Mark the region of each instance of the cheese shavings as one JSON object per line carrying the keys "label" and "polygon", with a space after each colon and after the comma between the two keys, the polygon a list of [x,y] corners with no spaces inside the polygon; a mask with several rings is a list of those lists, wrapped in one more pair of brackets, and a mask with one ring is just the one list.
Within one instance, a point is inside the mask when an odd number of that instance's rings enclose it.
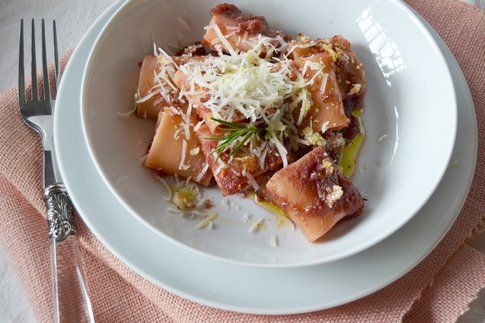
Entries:
{"label": "cheese shavings", "polygon": [[199,154],[200,150],[199,146],[194,148],[189,151],[189,153],[191,156],[195,156]]}
{"label": "cheese shavings", "polygon": [[216,23],[212,23],[209,27],[210,28],[212,28],[215,32],[217,36],[219,41],[223,44],[226,50],[233,56],[237,55],[236,51],[234,49],[230,44],[226,38],[222,33],[219,27]]}
{"label": "cheese shavings", "polygon": [[206,227],[208,227],[211,229],[213,228],[212,223],[213,225],[213,221],[217,218],[217,214],[215,213],[213,213],[211,214],[196,225],[195,228],[200,230]]}
{"label": "cheese shavings", "polygon": [[272,235],[270,238],[270,245],[273,247],[277,247],[278,245],[278,237],[276,235]]}
{"label": "cheese shavings", "polygon": [[359,93],[361,89],[362,85],[360,84],[353,84],[352,87],[349,92],[348,95],[355,95]]}
{"label": "cheese shavings", "polygon": [[207,163],[206,162],[203,168],[199,174],[197,175],[196,180],[196,181],[200,181],[205,175],[206,174],[208,169],[209,169],[209,164]]}
{"label": "cheese shavings", "polygon": [[162,177],[158,176],[157,177],[157,178],[162,185],[167,191],[167,197],[165,199],[169,201],[172,199],[172,191],[169,185],[168,184]]}
{"label": "cheese shavings", "polygon": [[[223,45],[230,55],[208,56],[203,59],[191,59],[179,66],[190,85],[180,91],[179,97],[183,98],[190,102],[194,99],[194,92],[204,95],[204,107],[209,109],[214,119],[230,122],[247,119],[250,124],[264,130],[264,136],[249,136],[243,143],[253,153],[257,156],[266,156],[270,148],[276,148],[285,168],[288,164],[288,149],[297,150],[301,143],[295,125],[301,125],[313,104],[311,95],[307,88],[320,78],[325,87],[326,79],[322,64],[317,62],[307,62],[302,70],[298,70],[292,61],[282,54],[278,57],[261,57],[261,53],[267,53],[270,49],[276,53],[288,46],[280,36],[277,40],[262,36],[258,37],[258,42],[253,49],[247,52],[237,53],[231,46],[216,24],[211,24],[206,28],[212,28],[218,36],[217,41]],[[224,146],[223,150],[231,150],[241,144],[243,137]],[[262,141],[268,142],[270,146],[262,148]],[[305,75],[307,70],[312,70],[311,77]],[[297,110],[297,120],[293,119]],[[201,125],[196,124],[197,130]]]}
{"label": "cheese shavings", "polygon": [[380,142],[387,138],[389,136],[386,134],[384,134],[380,136],[377,141]]}
{"label": "cheese shavings", "polygon": [[259,231],[262,228],[264,224],[264,218],[262,218],[252,224],[249,230],[249,233],[255,233]]}
{"label": "cheese shavings", "polygon": [[254,178],[251,174],[251,173],[244,171],[244,173],[243,175],[248,179],[248,183],[252,186],[255,191],[257,191],[259,189],[259,185],[258,184]]}
{"label": "cheese shavings", "polygon": [[185,161],[187,153],[187,142],[188,141],[184,140],[183,139],[182,143],[181,162],[180,160],[179,169],[182,170],[187,170],[191,167],[189,165],[185,165]]}
{"label": "cheese shavings", "polygon": [[128,118],[133,114],[136,112],[137,108],[136,102],[138,95],[139,94],[135,94],[133,98],[132,104],[132,108],[129,111],[125,113],[120,113],[122,112],[117,113],[117,116],[120,118]]}

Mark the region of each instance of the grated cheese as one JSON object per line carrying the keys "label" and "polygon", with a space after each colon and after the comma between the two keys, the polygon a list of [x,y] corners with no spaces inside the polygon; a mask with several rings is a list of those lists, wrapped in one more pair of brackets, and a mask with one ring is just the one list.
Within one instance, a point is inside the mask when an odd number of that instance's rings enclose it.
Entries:
{"label": "grated cheese", "polygon": [[377,141],[380,142],[387,138],[389,136],[386,134],[384,134],[380,136]]}
{"label": "grated cheese", "polygon": [[183,116],[185,123],[183,123],[185,134],[186,139],[189,140],[190,138],[190,128],[191,122],[190,117],[192,109],[192,103],[193,102],[189,101],[187,109],[187,111]]}
{"label": "grated cheese", "polygon": [[174,131],[173,136],[173,138],[177,140],[179,139],[180,132],[184,131],[184,128],[183,127],[179,127]]}
{"label": "grated cheese", "polygon": [[236,51],[234,49],[227,40],[225,36],[222,33],[219,27],[216,23],[211,23],[210,27],[214,30],[218,38],[225,47],[226,50],[233,56],[237,55]]}
{"label": "grated cheese", "polygon": [[[259,36],[255,46],[251,51],[238,53],[233,49],[217,25],[213,23],[206,28],[212,28],[217,36],[216,41],[226,47],[231,55],[211,56],[201,59],[192,59],[179,66],[180,70],[186,75],[190,85],[190,89],[183,89],[179,96],[191,102],[193,93],[197,92],[208,97],[203,106],[208,108],[215,118],[232,121],[237,117],[247,119],[253,124],[264,125],[268,131],[265,139],[269,142],[270,146],[276,149],[282,160],[285,168],[288,164],[287,157],[288,150],[285,146],[289,141],[289,147],[293,150],[298,149],[300,143],[293,119],[293,110],[299,109],[296,125],[301,124],[313,103],[307,87],[313,84],[319,76],[325,87],[328,74],[322,72],[323,64],[308,61],[301,72],[294,67],[293,62],[282,54],[276,58],[261,58],[260,54],[270,49],[278,52],[287,46],[286,42],[280,37],[276,40],[267,37]],[[254,153],[266,157],[263,148],[254,151],[255,143],[253,137],[248,144]],[[309,79],[305,79],[304,74],[308,68],[317,72]],[[238,144],[241,140],[236,140],[228,149]],[[202,124],[198,123],[195,128],[199,129]],[[276,48],[275,43],[280,45]]]}
{"label": "grated cheese", "polygon": [[136,107],[133,108],[133,109],[126,113],[117,113],[117,117],[121,118],[122,119],[127,119],[133,114],[136,112]]}
{"label": "grated cheese", "polygon": [[169,185],[168,184],[162,177],[158,176],[157,177],[157,178],[159,181],[164,187],[167,190],[168,194],[166,198],[164,199],[168,200],[171,200],[172,198],[172,191]]}
{"label": "grated cheese", "polygon": [[205,175],[209,167],[209,164],[207,163],[206,162],[203,168],[199,174],[197,175],[196,180],[196,181],[200,181]]}
{"label": "grated cheese", "polygon": [[265,218],[260,218],[260,219],[252,224],[249,230],[249,233],[255,233],[259,231],[264,223]]}
{"label": "grated cheese", "polygon": [[270,245],[273,247],[277,247],[278,245],[278,237],[276,235],[272,235],[270,238]]}
{"label": "grated cheese", "polygon": [[361,84],[360,84],[356,83],[358,84],[353,84],[352,87],[349,92],[348,95],[354,95],[359,93],[361,89]]}
{"label": "grated cheese", "polygon": [[259,188],[259,186],[258,184],[254,178],[249,172],[245,172],[245,174],[243,174],[248,180],[248,182],[253,188],[256,192]]}
{"label": "grated cheese", "polygon": [[212,222],[217,218],[217,214],[215,213],[213,213],[207,217],[200,222],[194,227],[197,229],[202,229],[209,225],[211,225],[211,230],[212,228]]}
{"label": "grated cheese", "polygon": [[182,170],[187,170],[191,167],[188,165],[184,165],[187,153],[187,144],[186,140],[183,140],[182,143],[182,147],[181,160],[179,165],[179,169]]}
{"label": "grated cheese", "polygon": [[326,88],[326,86],[328,79],[329,75],[330,74],[326,73],[324,74],[323,74],[321,82],[320,91],[322,93],[324,93]]}
{"label": "grated cheese", "polygon": [[217,167],[214,171],[214,175],[215,175],[219,174],[222,170],[228,167],[228,165],[224,163],[220,160],[219,159],[219,163]]}
{"label": "grated cheese", "polygon": [[199,154],[200,150],[200,148],[198,147],[194,147],[196,148],[191,149],[189,152],[191,156],[195,156]]}
{"label": "grated cheese", "polygon": [[205,122],[206,121],[202,120],[200,121],[195,125],[194,130],[195,131],[197,131]]}
{"label": "grated cheese", "polygon": [[136,104],[142,103],[147,101],[156,95],[160,93],[158,92],[152,91],[154,92],[149,92],[148,94],[143,97],[138,99],[137,101],[136,99]]}

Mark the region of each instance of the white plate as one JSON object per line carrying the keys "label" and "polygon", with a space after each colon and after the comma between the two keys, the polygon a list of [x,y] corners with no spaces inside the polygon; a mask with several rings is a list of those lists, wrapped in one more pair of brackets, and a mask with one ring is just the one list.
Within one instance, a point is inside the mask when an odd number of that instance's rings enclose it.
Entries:
{"label": "white plate", "polygon": [[[395,232],[421,208],[434,191],[446,169],[453,146],[456,128],[456,102],[451,78],[444,58],[427,30],[400,1],[307,0],[303,7],[292,1],[275,0],[252,2],[246,0],[234,1],[240,7],[266,17],[285,31],[293,33],[302,32],[313,37],[328,37],[339,33],[350,39],[366,70],[367,86],[364,119],[367,134],[353,181],[369,200],[362,216],[340,224],[319,243],[309,243],[302,234],[289,228],[276,228],[274,216],[248,199],[230,196],[226,200],[239,207],[226,208],[217,187],[205,189],[204,196],[212,198],[216,205],[211,211],[218,213],[217,230],[195,230],[197,222],[168,212],[169,202],[162,198],[166,191],[153,176],[153,172],[138,165],[152,137],[155,122],[133,118],[128,120],[115,117],[116,113],[128,111],[138,78],[138,62],[153,50],[153,41],[165,49],[167,43],[176,43],[181,32],[184,46],[201,39],[210,18],[208,10],[220,1],[214,0],[195,1],[191,0],[167,1],[142,0],[127,2],[109,21],[96,41],[85,70],[82,99],[82,121],[90,152],[97,167],[115,196],[137,217],[172,241],[202,253],[238,264],[271,267],[291,267],[335,261],[364,250]],[[269,228],[257,234],[248,234],[250,226],[263,217],[268,219]],[[180,16],[193,27],[189,32],[176,21]],[[269,240],[273,233],[279,237],[279,248],[272,247]],[[254,219],[248,223],[243,222],[243,213],[253,214]],[[384,134],[389,135],[383,142],[377,140]]]}
{"label": "white plate", "polygon": [[110,192],[98,173],[88,154],[86,143],[82,139],[82,131],[80,123],[79,104],[82,71],[95,38],[108,18],[119,6],[119,1],[105,12],[85,36],[73,54],[63,77],[58,98],[55,119],[55,142],[59,155],[59,162],[63,177],[74,202],[84,221],[96,236],[120,259],[132,269],[155,284],[180,296],[199,303],[223,309],[250,313],[273,314],[286,314],[307,312],[324,309],[343,304],[365,296],[389,284],[407,272],[426,256],[441,239],[452,224],[461,208],[470,185],[476,158],[477,144],[476,122],[470,93],[460,69],[442,41],[436,38],[453,73],[459,107],[458,134],[452,158],[461,162],[458,168],[448,170],[436,191],[420,212],[403,227],[384,241],[365,251],[337,262],[304,268],[282,269],[263,269],[235,266],[212,260],[176,246],[152,231],[130,214]]}

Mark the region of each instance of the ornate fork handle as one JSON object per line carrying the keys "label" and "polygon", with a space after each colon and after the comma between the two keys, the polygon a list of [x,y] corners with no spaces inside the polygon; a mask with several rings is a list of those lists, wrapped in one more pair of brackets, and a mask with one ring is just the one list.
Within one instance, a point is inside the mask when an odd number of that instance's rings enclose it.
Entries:
{"label": "ornate fork handle", "polygon": [[49,232],[49,238],[54,240],[57,242],[61,242],[71,235],[75,235],[76,233],[74,227],[74,221],[72,213],[72,205],[69,196],[63,184],[55,184],[46,188],[44,195],[47,211],[47,217]]}
{"label": "ornate fork handle", "polygon": [[55,294],[54,314],[56,322],[94,322],[94,318],[90,301],[87,293],[87,289],[82,268],[81,259],[76,232],[74,228],[73,209],[69,196],[63,184],[57,183],[46,188],[44,194],[49,232],[51,253],[53,289]]}

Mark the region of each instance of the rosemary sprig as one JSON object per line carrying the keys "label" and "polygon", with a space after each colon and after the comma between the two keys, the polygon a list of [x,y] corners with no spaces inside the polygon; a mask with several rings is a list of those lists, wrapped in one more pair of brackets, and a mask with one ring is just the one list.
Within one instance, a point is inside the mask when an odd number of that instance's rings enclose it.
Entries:
{"label": "rosemary sprig", "polygon": [[220,119],[213,118],[211,119],[217,122],[224,126],[219,129],[223,131],[228,133],[226,135],[209,138],[212,139],[217,139],[219,142],[217,146],[213,149],[218,153],[219,156],[224,152],[235,142],[240,138],[242,138],[237,144],[231,151],[229,156],[234,156],[245,144],[249,140],[255,135],[261,140],[265,131],[265,128],[260,128],[250,124],[245,124],[225,121]]}

